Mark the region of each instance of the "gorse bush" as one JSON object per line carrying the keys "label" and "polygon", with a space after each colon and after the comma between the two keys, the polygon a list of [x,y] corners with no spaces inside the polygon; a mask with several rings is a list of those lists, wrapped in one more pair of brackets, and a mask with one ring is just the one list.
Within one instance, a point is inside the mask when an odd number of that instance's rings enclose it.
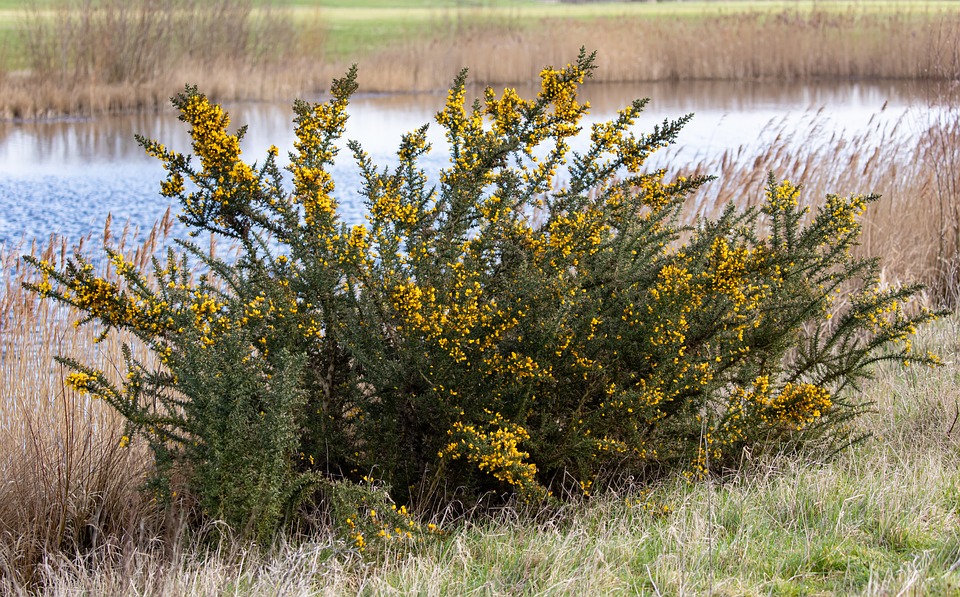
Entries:
{"label": "gorse bush", "polygon": [[[849,393],[878,360],[934,364],[935,356],[911,352],[909,336],[935,313],[905,307],[917,287],[880,289],[874,262],[850,256],[860,232],[858,218],[876,196],[832,197],[812,215],[799,206],[799,187],[771,179],[762,209],[739,211],[732,205],[719,218],[684,228],[677,224],[686,197],[707,181],[643,169],[648,155],[671,142],[688,118],[664,123],[643,136],[630,132],[645,103],[637,100],[608,122],[592,125],[586,152],[569,150],[589,105],[578,101],[578,88],[593,69],[593,58],[582,53],[575,64],[541,71],[542,88],[534,99],[523,99],[511,88],[466,105],[465,72],[456,78],[436,122],[445,130],[451,160],[432,187],[419,159],[430,150],[425,126],[401,138],[397,167],[379,169],[356,142],[347,143],[362,173],[367,220],[352,227],[341,221],[330,172],[356,83],[354,70],[333,84],[327,103],[294,103],[296,140],[289,159],[294,189],[286,191],[274,147],[260,164],[241,161],[242,129],[230,135],[228,115],[191,86],[172,100],[193,137],[192,156],[141,138],[145,150],[165,163],[162,195],[179,200],[185,225],[233,240],[237,253],[219,259],[188,240],[143,272],[107,248],[114,277],[100,273],[79,253],[61,268],[40,260],[33,291],[78,308],[82,319],[133,332],[158,355],[163,366],[150,370],[128,352],[126,377],[118,381],[67,357],[70,385],[109,402],[129,420],[129,435],[145,438],[157,459],[156,490],[166,496],[176,480],[198,500],[203,512],[261,538],[275,532],[306,498],[322,497],[359,546],[366,541],[357,521],[378,520],[363,510],[370,477],[390,486],[393,499],[425,508],[492,491],[530,501],[589,490],[599,476],[617,472],[651,479],[665,471],[682,471],[693,478],[736,465],[747,448],[755,454],[813,446],[830,450],[851,442],[847,422],[866,407]],[[561,167],[570,182],[557,185]]]}

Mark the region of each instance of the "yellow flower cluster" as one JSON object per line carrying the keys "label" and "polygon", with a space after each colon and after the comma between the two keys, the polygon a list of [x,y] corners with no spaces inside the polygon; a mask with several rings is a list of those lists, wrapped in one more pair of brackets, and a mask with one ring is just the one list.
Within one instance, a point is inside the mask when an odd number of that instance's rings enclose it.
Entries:
{"label": "yellow flower cluster", "polygon": [[[546,247],[552,254],[564,259],[572,257],[569,263],[575,267],[579,266],[581,258],[594,255],[609,237],[610,230],[608,225],[604,222],[603,214],[595,207],[573,214],[562,214],[550,220],[547,226]],[[558,262],[554,260],[551,264],[553,268],[557,267]]]}
{"label": "yellow flower cluster", "polygon": [[172,198],[180,196],[185,191],[183,176],[176,172],[170,175],[167,180],[161,183],[161,195],[165,197]]}
{"label": "yellow flower cluster", "polygon": [[336,154],[335,140],[343,133],[348,116],[347,112],[348,96],[338,95],[328,102],[312,105],[298,104],[295,148],[296,152],[291,154],[291,163],[288,169],[293,173],[294,200],[303,207],[305,223],[311,227],[319,227],[321,234],[332,234],[336,217],[337,203],[332,194],[335,188],[334,182],[326,168],[331,165]]}
{"label": "yellow flower cluster", "polygon": [[655,212],[665,208],[671,200],[675,200],[677,186],[685,182],[684,177],[679,177],[675,184],[667,184],[663,183],[663,178],[666,174],[665,170],[660,169],[651,174],[642,174],[637,177],[636,184],[637,192],[644,205],[650,208]]}
{"label": "yellow flower cluster", "polygon": [[346,518],[345,522],[350,529],[349,537],[358,551],[364,551],[366,544],[366,539],[363,532],[359,530],[357,530],[355,521],[351,518]]}
{"label": "yellow flower cluster", "polygon": [[590,108],[589,103],[579,104],[577,100],[578,87],[583,83],[586,73],[576,65],[567,64],[566,68],[560,70],[549,67],[542,70],[540,74],[541,82],[541,90],[538,96],[553,103],[555,116],[564,122],[557,127],[554,132],[555,136],[559,138],[573,135],[577,133],[576,123],[582,114]]}
{"label": "yellow flower cluster", "polygon": [[451,285],[442,291],[431,286],[424,287],[412,280],[401,281],[393,286],[390,295],[391,304],[398,318],[398,331],[422,334],[422,339],[440,350],[456,363],[480,373],[485,377],[505,379],[551,379],[552,367],[542,365],[532,356],[503,348],[502,342],[531,314],[521,307],[509,308],[500,305],[482,286],[475,272],[470,272],[463,262],[450,264]]}
{"label": "yellow flower cluster", "polygon": [[856,219],[866,212],[866,199],[862,196],[857,196],[849,198],[844,198],[830,194],[827,198],[824,210],[836,227],[836,235],[843,236],[856,232],[860,229]]}
{"label": "yellow flower cluster", "polygon": [[41,298],[45,298],[50,295],[53,288],[50,282],[50,276],[55,272],[54,268],[50,262],[46,260],[40,260],[37,265],[39,271],[41,275],[40,281],[36,283],[36,290]]}
{"label": "yellow flower cluster", "polygon": [[475,130],[482,128],[482,114],[477,113],[468,119],[465,107],[465,87],[461,85],[456,85],[448,91],[447,99],[443,110],[435,116],[435,120],[442,127],[446,128],[448,137],[458,138],[464,135],[470,126]]}
{"label": "yellow flower cluster", "polygon": [[800,190],[799,186],[794,185],[787,180],[783,180],[775,187],[766,191],[766,200],[771,210],[778,212],[783,212],[798,206],[798,202],[800,194]]}
{"label": "yellow flower cluster", "polygon": [[307,224],[313,226],[331,219],[336,214],[337,204],[332,195],[334,188],[334,181],[327,171],[320,168],[312,168],[304,166],[295,169],[294,184],[300,191],[295,196],[304,209],[304,217]]}
{"label": "yellow flower cluster", "polygon": [[745,275],[750,253],[746,247],[738,246],[731,248],[728,239],[719,236],[713,243],[710,256],[712,275],[712,289],[716,292],[728,295],[738,307],[746,302],[747,298],[743,288]]}
{"label": "yellow flower cluster", "polygon": [[371,222],[379,221],[391,223],[402,229],[410,229],[416,224],[419,214],[416,206],[402,201],[400,189],[386,181],[379,179],[375,188],[369,191],[375,198],[372,203],[368,217]]}
{"label": "yellow flower cluster", "polygon": [[64,292],[64,297],[79,309],[111,326],[118,327],[126,326],[145,334],[159,337],[172,329],[173,321],[168,312],[169,305],[164,301],[148,296],[135,297],[123,292],[118,284],[101,277],[93,275],[93,266],[85,263],[74,278],[70,279]]}
{"label": "yellow flower cluster", "polygon": [[731,395],[726,421],[723,426],[724,439],[721,443],[731,443],[745,438],[745,426],[749,417],[754,417],[764,425],[778,427],[784,426],[798,431],[827,414],[833,404],[832,397],[829,391],[822,387],[807,383],[786,383],[777,394],[771,391],[769,376],[763,375],[754,380],[752,392],[737,387]]}
{"label": "yellow flower cluster", "polygon": [[[594,146],[605,152],[610,152],[615,151],[619,147],[623,140],[625,131],[625,126],[620,126],[617,120],[592,124],[591,127],[591,141]],[[620,117],[624,120],[626,126],[632,125],[637,114],[632,106],[619,112]]]}
{"label": "yellow flower cluster", "polygon": [[368,537],[372,537],[377,544],[397,543],[402,544],[411,542],[418,538],[422,531],[404,506],[398,508],[392,504],[392,516],[388,519],[378,515],[376,509],[369,509],[365,519],[350,517],[346,518],[345,522],[348,528],[348,536],[358,551],[363,552],[369,544]]}
{"label": "yellow flower cluster", "polygon": [[453,440],[437,455],[442,459],[447,458],[454,460],[462,458],[475,465],[480,470],[489,474],[517,490],[527,500],[534,501],[545,496],[547,491],[536,481],[537,466],[524,461],[530,454],[519,450],[519,444],[523,441],[529,439],[529,435],[522,426],[507,422],[500,413],[495,413],[489,424],[491,431],[479,430],[473,425],[456,422],[448,434]]}
{"label": "yellow flower cluster", "polygon": [[893,340],[897,342],[905,342],[907,352],[910,352],[911,344],[910,337],[916,333],[916,327],[910,324],[904,326],[901,332],[897,333],[892,332],[904,320],[903,305],[898,300],[886,301],[880,300],[881,296],[878,290],[869,290],[862,293],[855,299],[866,306],[860,312],[856,313],[856,317],[864,321],[872,333],[894,333]]}
{"label": "yellow flower cluster", "polygon": [[[203,169],[193,182],[211,181],[215,183],[215,189],[211,197],[222,206],[228,206],[242,195],[248,196],[256,193],[260,188],[260,180],[251,167],[240,159],[241,150],[240,145],[242,133],[231,135],[227,133],[230,122],[229,116],[219,105],[211,103],[203,94],[192,94],[181,108],[181,119],[191,124],[190,134],[193,142],[194,153],[200,160]],[[173,172],[161,189],[166,196],[175,196],[183,191],[183,178],[178,174]],[[218,224],[228,227],[231,223],[226,213],[221,213],[215,219]]]}
{"label": "yellow flower cluster", "polygon": [[64,382],[66,386],[82,394],[90,393],[92,383],[97,381],[96,377],[87,373],[78,371],[75,371],[68,374]]}
{"label": "yellow flower cluster", "polygon": [[194,145],[194,152],[200,159],[205,170],[212,171],[220,170],[222,165],[235,163],[240,153],[239,141],[236,137],[225,134],[230,122],[229,115],[218,105],[210,103],[206,97],[196,93],[188,101],[181,111],[182,118],[193,126],[190,132]]}
{"label": "yellow flower cluster", "polygon": [[226,303],[215,300],[208,292],[193,291],[193,300],[188,308],[194,315],[194,326],[199,331],[201,346],[208,347],[213,345],[218,334],[232,326],[232,322],[223,311]]}
{"label": "yellow flower cluster", "polygon": [[815,421],[827,413],[833,403],[830,392],[821,387],[805,383],[796,384],[792,383],[786,383],[777,396],[769,396],[762,394],[753,396],[763,408],[760,412],[761,420],[775,424],[784,424],[800,430],[806,425]]}
{"label": "yellow flower cluster", "polygon": [[439,533],[438,527],[432,524],[424,528],[417,522],[406,506],[398,506],[390,502],[385,489],[378,486],[376,480],[364,474],[359,487],[364,489],[358,494],[354,493],[346,504],[348,515],[344,517],[342,529],[352,545],[358,552],[364,552],[371,548],[392,548],[401,547],[423,539],[426,533],[434,534]]}
{"label": "yellow flower cluster", "polygon": [[443,327],[440,322],[435,321],[434,310],[436,303],[436,292],[434,288],[421,289],[412,279],[404,283],[396,285],[392,291],[392,306],[401,317],[403,324],[410,326],[415,330],[432,335],[440,335],[443,331]]}
{"label": "yellow flower cluster", "polygon": [[502,137],[514,133],[519,125],[523,122],[524,112],[532,107],[532,102],[521,99],[515,88],[506,88],[498,101],[492,88],[486,88],[485,93],[485,112],[493,118],[493,131],[497,136]]}

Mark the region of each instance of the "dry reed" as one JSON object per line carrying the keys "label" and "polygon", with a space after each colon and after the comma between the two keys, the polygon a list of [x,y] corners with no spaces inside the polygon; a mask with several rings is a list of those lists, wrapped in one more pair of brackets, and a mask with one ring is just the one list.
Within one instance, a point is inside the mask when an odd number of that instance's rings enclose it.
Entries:
{"label": "dry reed", "polygon": [[772,12],[766,11],[733,15],[716,14],[694,19],[640,18],[577,20],[544,19],[535,25],[523,22],[513,23],[462,25],[452,33],[455,43],[441,37],[413,40],[360,61],[364,89],[383,91],[444,88],[453,72],[469,66],[473,82],[485,84],[512,84],[535,80],[544,64],[564,64],[583,46],[598,52],[600,66],[593,79],[599,82],[623,82],[682,80],[915,79],[955,80],[960,74],[960,15],[916,12],[870,13],[852,9],[842,12],[821,10]]}
{"label": "dry reed", "polygon": [[[66,371],[54,362],[54,355],[68,355],[90,361],[116,379],[124,372],[121,343],[132,339],[114,334],[97,343],[98,330],[89,325],[74,330],[76,315],[23,289],[21,284],[32,277],[15,250],[0,252],[3,285],[0,291],[0,581],[31,587],[42,563],[53,553],[76,554],[144,545],[158,535],[161,525],[155,508],[140,490],[150,458],[139,444],[119,449],[124,423],[114,410],[64,386]],[[169,216],[149,234],[144,244],[124,251],[144,267],[169,229]],[[63,242],[52,241],[40,254],[50,262],[62,262],[68,249]],[[129,231],[125,231],[116,244],[123,249]],[[104,236],[110,237],[108,221]],[[30,252],[39,253],[36,244]]]}

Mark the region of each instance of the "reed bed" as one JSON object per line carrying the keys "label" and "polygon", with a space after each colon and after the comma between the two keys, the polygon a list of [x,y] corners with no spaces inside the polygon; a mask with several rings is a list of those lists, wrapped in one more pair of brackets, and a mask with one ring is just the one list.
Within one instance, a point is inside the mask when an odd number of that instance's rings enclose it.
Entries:
{"label": "reed bed", "polygon": [[368,92],[444,90],[456,72],[469,66],[473,84],[529,84],[545,64],[563,64],[573,59],[581,45],[598,52],[602,66],[594,77],[597,82],[630,82],[664,80],[802,80],[830,78],[956,80],[960,75],[960,15],[918,3],[887,12],[858,5],[807,9],[763,8],[724,13],[721,7],[699,16],[677,13],[576,18],[551,16],[550,7],[514,15],[507,9],[444,11],[413,21],[404,20],[402,11],[389,12],[397,22],[369,23],[371,32],[383,26],[384,35],[362,43],[338,38],[338,21],[325,19],[322,11],[302,15],[292,10],[255,8],[250,0],[167,0],[159,3],[148,0],[64,0],[54,8],[28,13],[21,23],[25,69],[0,74],[0,117],[9,119],[159,108],[187,82],[199,83],[217,100],[268,100],[317,95],[352,62],[359,62],[361,90]]}
{"label": "reed bed", "polygon": [[[98,342],[100,330],[90,325],[75,329],[76,314],[26,292],[21,285],[32,278],[19,256],[24,249],[53,263],[63,262],[68,249],[64,242],[52,240],[47,246],[16,247],[0,251],[3,284],[0,293],[0,582],[12,586],[32,586],[46,558],[58,553],[84,553],[146,545],[158,536],[161,523],[148,496],[141,491],[150,458],[140,445],[119,449],[125,426],[120,416],[110,408],[64,386],[66,371],[53,360],[56,355],[70,355],[93,362],[109,375],[119,378],[125,370],[120,346],[126,341],[137,350],[135,339],[113,334]],[[144,267],[171,224],[168,217],[147,236],[144,243],[125,252]],[[123,248],[130,231],[126,229],[116,242]],[[109,221],[103,234],[109,238]]]}
{"label": "reed bed", "polygon": [[6,73],[0,81],[8,96],[1,111],[6,118],[24,118],[132,110],[155,110],[166,105],[170,95],[187,82],[202,81],[224,99],[258,99],[268,87],[272,93],[291,91],[277,79],[273,66],[289,56],[292,34],[290,20],[263,6],[256,6],[252,0],[64,0],[51,4],[36,4],[22,12],[18,50],[25,68]]}
{"label": "reed bed", "polygon": [[468,66],[473,81],[482,84],[513,84],[534,80],[544,64],[565,64],[583,46],[597,51],[601,59],[594,80],[601,82],[686,80],[916,79],[955,80],[960,74],[960,15],[953,13],[927,13],[906,8],[904,12],[878,13],[850,9],[845,11],[817,10],[806,12],[761,10],[739,14],[711,14],[698,18],[601,18],[586,20],[543,19],[535,23],[516,21],[491,26],[466,23],[453,30],[452,40],[439,37],[412,40],[360,60],[363,88],[380,91],[445,88],[451,73]]}

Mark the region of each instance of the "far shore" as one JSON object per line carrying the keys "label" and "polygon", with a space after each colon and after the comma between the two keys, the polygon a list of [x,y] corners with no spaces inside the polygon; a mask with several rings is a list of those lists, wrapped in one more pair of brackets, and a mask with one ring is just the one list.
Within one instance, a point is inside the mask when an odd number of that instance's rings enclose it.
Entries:
{"label": "far shore", "polygon": [[[332,79],[357,62],[362,91],[391,93],[443,90],[461,68],[468,68],[473,85],[510,86],[535,82],[544,65],[562,65],[575,58],[581,46],[597,52],[603,66],[594,75],[595,82],[633,82],[687,80],[960,80],[960,62],[955,55],[960,39],[960,15],[945,11],[950,3],[761,2],[757,1],[566,4],[486,2],[482,8],[457,8],[442,0],[420,2],[421,7],[369,9],[319,6],[306,0],[269,11],[238,0],[214,16],[198,2],[189,14],[164,12],[146,0],[102,0],[108,9],[83,20],[69,0],[52,0],[35,13],[6,7],[0,0],[0,30],[6,32],[6,69],[0,72],[0,119],[11,120],[161,109],[185,83],[196,83],[218,101],[284,100],[323,93]],[[110,6],[128,6],[111,12]]]}

